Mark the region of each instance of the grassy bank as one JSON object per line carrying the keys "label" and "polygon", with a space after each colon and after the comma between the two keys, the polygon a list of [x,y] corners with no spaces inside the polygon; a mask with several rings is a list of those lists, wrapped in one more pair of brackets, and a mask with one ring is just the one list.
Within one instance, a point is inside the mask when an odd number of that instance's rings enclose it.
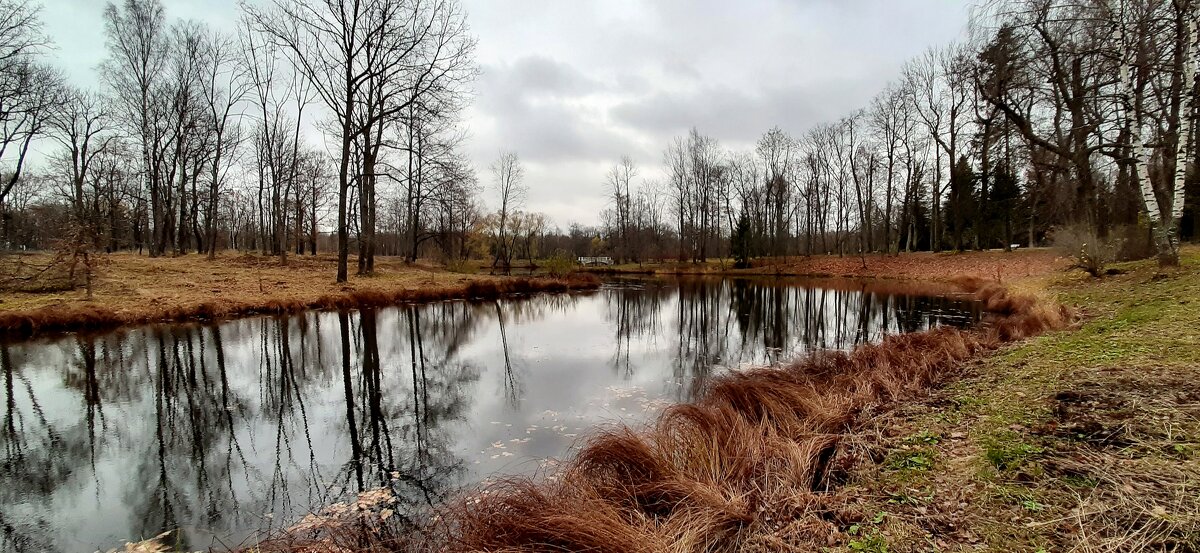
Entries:
{"label": "grassy bank", "polygon": [[[347,308],[387,305],[405,301],[490,297],[509,293],[569,290],[598,287],[598,280],[585,274],[564,278],[533,278],[459,274],[428,266],[412,265],[389,259],[378,260],[375,275],[351,277],[347,283],[335,284],[336,260],[331,256],[289,258],[288,266],[281,266],[276,258],[229,252],[211,261],[200,255],[152,258],[125,253],[102,256],[91,300],[82,287],[61,284],[67,280],[60,275],[31,280],[22,290],[4,292],[0,298],[0,334],[23,336],[42,332],[104,329],[128,324],[188,320],[207,320],[262,313],[287,313],[316,308]],[[38,268],[49,256],[11,256],[7,263]]]}
{"label": "grassy bank", "polygon": [[1040,248],[1015,250],[1011,252],[996,251],[952,253],[913,252],[896,255],[883,255],[873,254],[862,256],[817,255],[805,257],[766,258],[753,260],[749,269],[734,269],[731,260],[711,260],[705,263],[631,263],[608,267],[592,267],[589,271],[599,273],[662,274],[779,275],[822,277],[874,278],[932,281],[946,281],[966,277],[1005,280],[1022,279],[1050,274],[1063,270],[1069,263],[1053,250]]}
{"label": "grassy bank", "polygon": [[1009,347],[970,366],[968,375],[925,400],[877,417],[864,434],[864,455],[876,462],[861,463],[844,491],[843,525],[836,543],[851,550],[880,552],[985,550],[996,551],[1200,551],[1200,248],[1185,248],[1182,269],[1161,274],[1151,261],[1118,265],[1126,273],[1095,281],[1074,274],[1025,283],[1085,312],[1087,319],[1076,332],[1050,334]]}

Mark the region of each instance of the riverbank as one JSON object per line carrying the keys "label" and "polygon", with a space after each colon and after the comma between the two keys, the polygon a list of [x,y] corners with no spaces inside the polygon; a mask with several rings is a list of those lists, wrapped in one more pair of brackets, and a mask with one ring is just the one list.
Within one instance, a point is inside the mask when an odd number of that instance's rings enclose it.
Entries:
{"label": "riverbank", "polygon": [[734,269],[730,260],[714,260],[704,263],[686,263],[672,262],[635,264],[631,263],[608,267],[592,267],[587,271],[604,274],[639,274],[778,275],[813,277],[871,278],[932,281],[948,281],[966,277],[1008,281],[1048,275],[1063,271],[1071,263],[1057,252],[1046,248],[1015,250],[1011,252],[994,251],[951,253],[913,252],[894,255],[871,254],[863,256],[816,255],[805,257],[768,258],[753,260],[750,268]]}
{"label": "riverbank", "polygon": [[[88,299],[84,288],[56,285],[22,291],[5,292],[0,300],[0,335],[25,336],[47,332],[107,329],[125,325],[174,321],[207,320],[266,313],[292,313],[310,309],[349,308],[389,305],[401,302],[469,298],[485,298],[514,293],[553,292],[597,288],[600,282],[592,275],[573,275],[562,278],[538,278],[459,274],[420,264],[409,265],[395,259],[377,259],[376,273],[369,276],[352,275],[347,283],[335,284],[336,260],[333,256],[292,256],[284,267],[273,257],[226,252],[211,261],[200,255],[152,258],[125,252],[101,256],[92,299]],[[10,264],[21,261],[34,267],[50,257],[33,255],[20,259],[9,259]],[[53,284],[64,279],[46,279]]]}
{"label": "riverbank", "polygon": [[1078,275],[1054,277],[1031,283],[1065,304],[1077,306],[1088,316],[1079,331],[1054,333],[1013,345],[968,367],[966,376],[923,400],[874,417],[861,433],[863,455],[878,461],[860,464],[843,489],[838,542],[858,551],[988,550],[993,551],[1200,551],[1200,247],[1184,248],[1182,269],[1161,274],[1152,261],[1116,265],[1126,273],[1095,280]]}

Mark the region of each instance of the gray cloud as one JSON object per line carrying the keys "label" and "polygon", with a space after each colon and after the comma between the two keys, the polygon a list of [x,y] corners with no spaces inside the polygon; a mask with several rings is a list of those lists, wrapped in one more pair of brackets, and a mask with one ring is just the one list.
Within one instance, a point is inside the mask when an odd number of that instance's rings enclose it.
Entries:
{"label": "gray cloud", "polygon": [[541,56],[530,56],[517,59],[510,67],[484,67],[484,83],[495,85],[502,90],[514,90],[524,94],[546,94],[556,96],[578,96],[597,91],[603,88],[603,84],[588,77],[575,68],[564,63]]}
{"label": "gray cloud", "polygon": [[526,160],[547,163],[613,159],[632,148],[628,140],[613,129],[596,121],[603,111],[597,107],[589,110],[585,105],[590,97],[605,91],[608,87],[599,80],[590,78],[568,65],[542,57],[533,56],[521,58],[510,64],[483,67],[476,118],[487,119],[496,132],[487,142],[496,141],[493,153],[500,149],[517,151]]}
{"label": "gray cloud", "polygon": [[[661,153],[670,139],[695,126],[730,148],[744,147],[775,124],[796,135],[814,124],[838,118],[863,105],[900,71],[898,66],[930,45],[941,45],[961,35],[971,0],[614,0],[463,0],[473,32],[479,38],[478,57],[484,73],[476,86],[476,103],[464,115],[471,139],[465,146],[484,184],[491,182],[486,168],[500,150],[516,150],[526,164],[531,209],[543,210],[564,227],[572,220],[595,224],[604,205],[603,181],[607,167],[625,153],[635,157],[645,178],[661,177]],[[46,28],[58,43],[57,59],[74,81],[87,87],[98,84],[93,67],[103,58],[102,0],[44,0]],[[193,18],[232,31],[239,13],[234,0],[163,0],[169,18]]]}
{"label": "gray cloud", "polygon": [[762,132],[777,125],[798,136],[817,123],[837,119],[864,105],[898,73],[901,64],[930,46],[941,45],[959,36],[967,18],[967,3],[938,0],[765,0],[726,2],[719,0],[631,0],[622,2],[529,0],[513,4],[476,0],[469,6],[490,71],[504,70],[508,74],[481,82],[474,150],[493,157],[500,148],[514,149],[540,170],[529,172],[530,198],[545,198],[541,205],[562,224],[577,217],[588,223],[597,222],[598,209],[573,209],[571,205],[603,206],[604,171],[622,153],[637,159],[644,178],[661,178],[661,153],[671,139],[695,126],[730,148],[748,147]]}

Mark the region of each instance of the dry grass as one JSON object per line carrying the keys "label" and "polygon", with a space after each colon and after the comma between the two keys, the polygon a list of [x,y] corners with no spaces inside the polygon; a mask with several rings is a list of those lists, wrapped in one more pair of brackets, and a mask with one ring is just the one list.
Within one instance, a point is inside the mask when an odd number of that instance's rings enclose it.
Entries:
{"label": "dry grass", "polygon": [[828,277],[900,279],[928,281],[945,281],[963,277],[971,277],[1007,281],[1047,275],[1060,272],[1072,262],[1050,249],[1037,248],[1016,250],[1011,252],[995,251],[948,253],[914,252],[895,255],[838,256],[832,255],[817,255],[806,257],[762,258],[754,260],[751,269],[733,269],[731,262],[718,260],[703,264],[679,263],[628,265],[607,268],[593,268],[593,272],[617,272],[673,274],[782,275]]}
{"label": "dry grass", "polygon": [[821,353],[784,368],[767,368],[728,374],[713,380],[698,401],[667,408],[654,424],[637,431],[622,427],[596,431],[558,471],[537,479],[515,478],[489,484],[440,509],[427,527],[400,535],[390,532],[300,531],[300,535],[330,548],[441,551],[573,551],[628,552],[812,551],[837,542],[844,522],[839,513],[845,498],[837,492],[852,468],[862,461],[853,433],[865,415],[921,394],[931,386],[955,374],[965,360],[1009,342],[1068,324],[1073,318],[1066,309],[1039,305],[1034,299],[1013,295],[995,283],[973,280],[959,283],[993,311],[987,324],[976,330],[939,329],[889,337],[880,344],[863,346],[850,353]]}
{"label": "dry grass", "polygon": [[[377,261],[377,273],[370,276],[352,276],[346,284],[335,284],[336,263],[334,257],[291,257],[287,267],[280,266],[277,259],[245,254],[225,253],[212,262],[199,255],[153,258],[124,253],[105,255],[92,300],[88,300],[83,290],[24,292],[6,292],[0,300],[0,334],[25,335],[43,332],[104,329],[122,325],[185,320],[207,320],[261,313],[287,313],[316,308],[347,308],[387,305],[399,302],[496,296],[500,294],[594,288],[599,282],[586,274],[553,279],[504,277],[456,274],[432,267],[406,264],[386,259]],[[49,259],[33,255],[8,260],[32,267]]]}

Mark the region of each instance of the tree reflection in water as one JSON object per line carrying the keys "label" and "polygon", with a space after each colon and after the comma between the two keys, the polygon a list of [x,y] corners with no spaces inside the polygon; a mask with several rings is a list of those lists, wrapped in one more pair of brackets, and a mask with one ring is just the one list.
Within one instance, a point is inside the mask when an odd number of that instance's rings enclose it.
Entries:
{"label": "tree reflection in water", "polygon": [[649,417],[647,400],[686,400],[714,372],[749,363],[775,363],[815,348],[847,348],[892,333],[975,321],[979,311],[967,302],[899,294],[858,283],[814,286],[799,282],[737,279],[620,282],[592,294],[554,295],[476,303],[445,302],[370,310],[242,319],[215,325],[162,325],[115,332],[0,345],[4,401],[0,432],[0,551],[94,550],[175,529],[180,547],[192,549],[239,542],[255,531],[284,525],[310,509],[375,487],[390,486],[397,494],[399,515],[415,521],[449,494],[495,471],[536,471],[538,459],[563,454],[583,429],[603,420]]}

